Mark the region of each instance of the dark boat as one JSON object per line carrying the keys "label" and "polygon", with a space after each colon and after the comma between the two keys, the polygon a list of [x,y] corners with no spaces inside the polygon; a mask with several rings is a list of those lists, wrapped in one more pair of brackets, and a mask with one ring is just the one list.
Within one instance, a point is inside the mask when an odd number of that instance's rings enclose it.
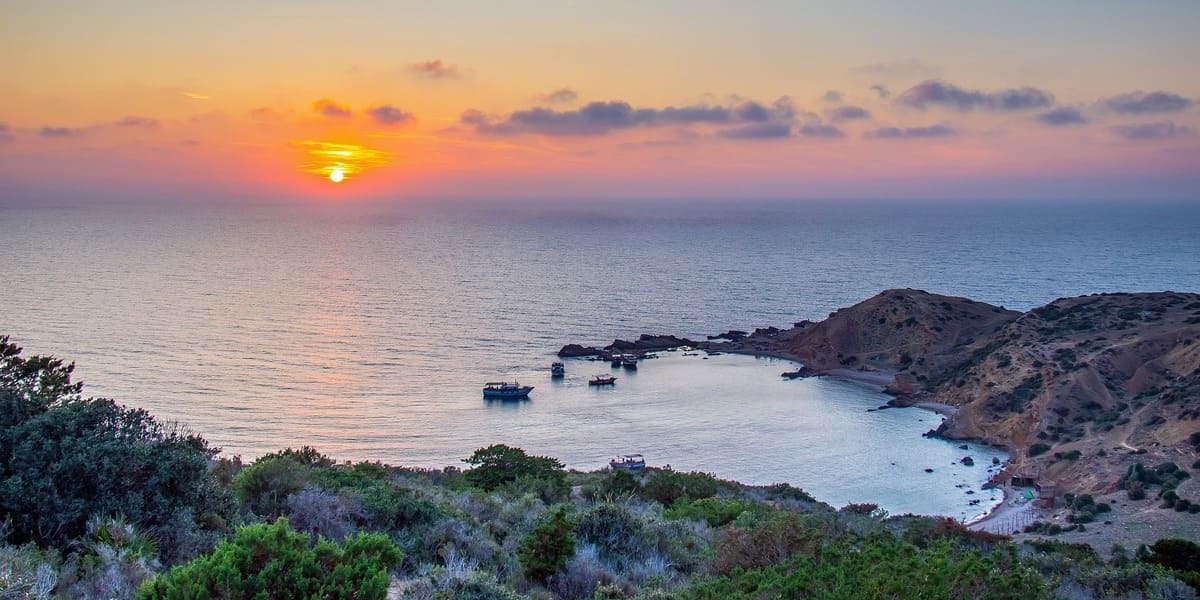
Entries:
{"label": "dark boat", "polygon": [[553,362],[551,366],[551,374],[552,378],[561,378],[565,376],[565,367],[564,363],[560,362]]}
{"label": "dark boat", "polygon": [[620,367],[622,362],[623,355],[619,354],[611,354],[610,357],[610,365],[613,367]]}
{"label": "dark boat", "polygon": [[796,379],[804,376],[802,370],[796,370],[792,371],[781,373],[781,377],[788,379]]}
{"label": "dark boat", "polygon": [[627,354],[622,357],[621,365],[626,369],[633,370],[637,370],[638,366],[638,356],[634,354]]}
{"label": "dark boat", "polygon": [[534,388],[533,386],[523,386],[516,382],[488,382],[483,389],[483,397],[493,399],[515,399],[527,397]]}
{"label": "dark boat", "polygon": [[595,386],[614,385],[616,377],[609,375],[598,375],[591,378],[588,383],[589,386]]}

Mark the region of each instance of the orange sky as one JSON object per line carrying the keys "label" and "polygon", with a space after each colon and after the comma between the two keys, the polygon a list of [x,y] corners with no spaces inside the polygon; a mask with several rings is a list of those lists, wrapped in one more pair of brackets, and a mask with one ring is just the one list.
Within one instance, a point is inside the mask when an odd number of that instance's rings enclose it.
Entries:
{"label": "orange sky", "polygon": [[885,196],[1094,197],[1145,195],[1192,198],[1200,169],[1200,41],[1200,4],[1162,1],[1142,8],[1107,2],[1007,3],[1002,8],[877,0],[828,6],[807,3],[627,2],[399,3],[213,2],[179,6],[124,1],[86,6],[49,2],[6,2],[0,22],[0,49],[10,65],[0,78],[0,200],[17,201],[29,191],[116,197],[381,198],[456,196],[650,197],[654,196],[873,197]]}

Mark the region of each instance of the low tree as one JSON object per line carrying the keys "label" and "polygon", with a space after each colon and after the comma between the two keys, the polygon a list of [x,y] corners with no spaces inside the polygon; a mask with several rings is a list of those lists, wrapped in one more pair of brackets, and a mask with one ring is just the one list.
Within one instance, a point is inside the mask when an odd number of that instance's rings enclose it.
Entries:
{"label": "low tree", "polygon": [[492,491],[504,485],[512,483],[520,479],[535,479],[548,481],[558,486],[565,486],[565,475],[562,462],[550,457],[530,456],[523,449],[500,444],[477,450],[473,455],[462,461],[473,466],[464,476],[471,485],[488,491]]}

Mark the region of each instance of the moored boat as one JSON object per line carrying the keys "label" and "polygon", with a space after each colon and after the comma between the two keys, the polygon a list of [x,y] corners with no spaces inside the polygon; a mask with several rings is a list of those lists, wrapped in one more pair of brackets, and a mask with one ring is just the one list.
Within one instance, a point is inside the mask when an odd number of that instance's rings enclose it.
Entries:
{"label": "moored boat", "polygon": [[635,354],[625,354],[622,358],[621,365],[626,369],[633,370],[637,370],[638,366],[638,356]]}
{"label": "moored boat", "polygon": [[523,386],[515,382],[488,382],[483,389],[483,395],[486,398],[501,399],[514,399],[527,397],[534,388],[533,386]]}
{"label": "moored boat", "polygon": [[610,460],[609,464],[612,469],[639,470],[645,469],[646,465],[642,454],[630,454],[617,456]]}
{"label": "moored boat", "polygon": [[622,363],[623,355],[621,354],[610,354],[610,365],[613,367],[620,367]]}
{"label": "moored boat", "polygon": [[565,376],[565,367],[564,363],[560,362],[553,362],[551,366],[551,376],[554,378],[561,378]]}
{"label": "moored boat", "polygon": [[598,375],[591,378],[588,383],[591,386],[595,386],[614,385],[616,377],[609,375]]}

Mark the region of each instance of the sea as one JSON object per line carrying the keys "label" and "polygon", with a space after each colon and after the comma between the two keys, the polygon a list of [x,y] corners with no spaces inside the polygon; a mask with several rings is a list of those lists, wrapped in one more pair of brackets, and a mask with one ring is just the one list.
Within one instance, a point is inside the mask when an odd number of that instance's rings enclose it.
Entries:
{"label": "sea", "polygon": [[[31,354],[50,354],[74,361],[87,395],[108,397],[185,425],[228,454],[250,459],[283,448],[310,445],[337,459],[437,468],[458,465],[477,448],[500,442],[559,459],[572,469],[600,469],[615,454],[641,453],[650,465],[696,470],[753,484],[790,483],[833,505],[870,501],[893,513],[941,514],[969,522],[1001,499],[981,486],[1006,457],[1002,450],[925,438],[942,417],[917,408],[876,410],[889,399],[877,387],[828,377],[787,382],[778,375],[797,366],[775,358],[664,352],[632,372],[581,359],[567,361],[567,378],[551,381],[548,365],[566,342],[600,345],[649,333],[693,337],[817,319],[890,288],[917,288],[1025,310],[1064,296],[1117,291],[1200,291],[1200,206],[1194,203],[876,202],[497,201],[302,205],[108,205],[0,207],[0,330]],[[501,379],[536,386],[526,402],[488,402],[481,397],[483,383]],[[608,372],[619,377],[612,388],[591,388],[586,379]]]}

